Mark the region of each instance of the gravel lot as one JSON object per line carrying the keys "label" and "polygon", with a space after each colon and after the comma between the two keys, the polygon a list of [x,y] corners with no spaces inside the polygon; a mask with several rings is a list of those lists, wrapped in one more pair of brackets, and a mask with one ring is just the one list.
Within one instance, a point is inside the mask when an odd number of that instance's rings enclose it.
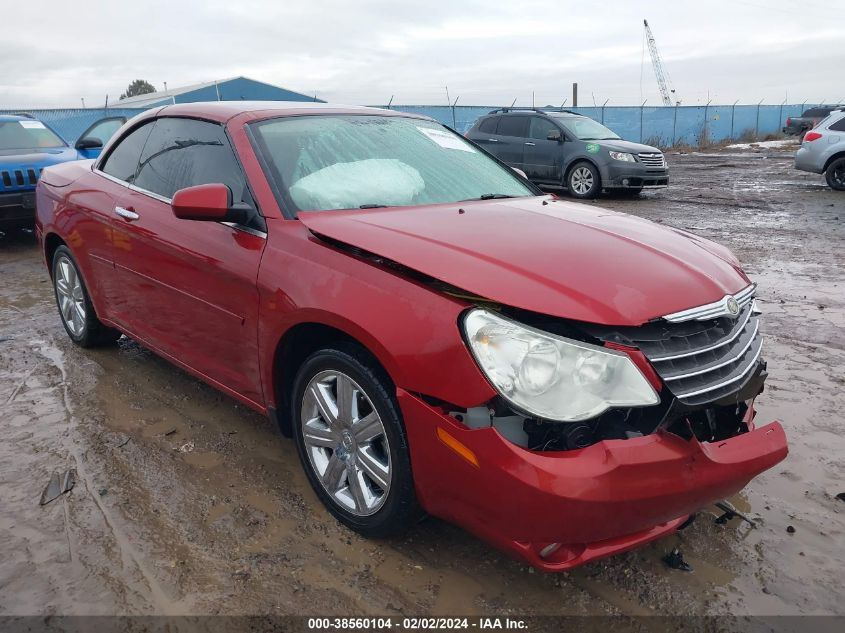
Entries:
{"label": "gravel lot", "polygon": [[[753,482],[732,502],[760,522],[757,530],[737,520],[715,525],[716,508],[707,508],[687,530],[639,550],[558,575],[536,574],[451,525],[430,518],[401,540],[368,541],[336,524],[318,502],[300,469],[292,443],[276,435],[268,422],[124,338],[117,349],[86,351],[73,348],[61,327],[46,273],[32,234],[19,233],[0,239],[0,614],[597,614],[845,614],[842,579],[845,562],[845,502],[836,498],[845,488],[845,195],[825,188],[822,177],[793,171],[790,151],[750,149],[670,155],[672,186],[634,200],[604,198],[595,203],[714,239],[732,248],[760,287],[770,376],[766,392],[758,399],[759,421],[783,420],[792,452],[785,462]],[[70,493],[42,508],[37,501],[51,473],[75,467],[79,481]],[[695,571],[669,570],[660,558],[677,545]]]}

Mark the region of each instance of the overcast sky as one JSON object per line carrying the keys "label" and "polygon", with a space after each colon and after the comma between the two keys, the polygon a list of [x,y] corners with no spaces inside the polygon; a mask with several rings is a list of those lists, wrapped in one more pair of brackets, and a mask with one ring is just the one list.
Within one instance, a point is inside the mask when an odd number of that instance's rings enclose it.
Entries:
{"label": "overcast sky", "polygon": [[91,106],[115,100],[133,78],[148,79],[157,89],[243,75],[339,103],[384,104],[393,96],[395,104],[445,104],[445,85],[460,104],[498,105],[503,104],[531,105],[532,91],[537,105],[556,104],[571,98],[571,83],[579,82],[579,105],[602,104],[660,104],[657,84],[644,41],[642,19],[648,18],[666,67],[682,104],[770,102],[845,101],[845,16],[838,2],[821,0],[599,1],[497,1],[451,0],[425,3],[408,0],[120,0],[44,1],[26,6],[18,0],[0,0],[0,107],[79,106],[81,97]]}

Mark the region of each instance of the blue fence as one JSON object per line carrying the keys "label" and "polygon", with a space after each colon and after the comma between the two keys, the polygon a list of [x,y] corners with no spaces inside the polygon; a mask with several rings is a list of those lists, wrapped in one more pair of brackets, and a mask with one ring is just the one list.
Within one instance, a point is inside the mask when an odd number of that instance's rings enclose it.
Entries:
{"label": "blue fence", "polygon": [[[779,133],[787,117],[799,115],[812,104],[792,104],[788,105],[727,105],[660,107],[621,106],[605,107],[580,107],[571,109],[602,122],[626,140],[642,142],[663,147],[682,145],[697,146],[713,142],[740,139],[753,139]],[[124,116],[128,118],[142,112],[144,108],[55,109],[27,110],[29,114],[46,123],[71,145],[97,119],[107,116]],[[391,109],[429,116],[463,133],[468,130],[476,119],[497,106],[421,106],[417,105],[395,106]],[[20,112],[20,110],[0,110],[3,114]]]}
{"label": "blue fence", "polygon": [[26,113],[45,123],[67,142],[72,145],[89,126],[99,119],[114,116],[124,116],[128,119],[145,110],[137,108],[69,108],[71,109],[0,110],[0,114],[17,114]]}
{"label": "blue fence", "polygon": [[[799,115],[813,104],[755,105],[729,105],[649,107],[631,106],[596,107],[578,107],[569,109],[602,122],[626,140],[666,147],[681,145],[697,146],[737,139],[757,139],[780,132],[787,117]],[[430,116],[462,133],[467,131],[478,117],[491,111],[497,106],[391,106],[396,110]]]}

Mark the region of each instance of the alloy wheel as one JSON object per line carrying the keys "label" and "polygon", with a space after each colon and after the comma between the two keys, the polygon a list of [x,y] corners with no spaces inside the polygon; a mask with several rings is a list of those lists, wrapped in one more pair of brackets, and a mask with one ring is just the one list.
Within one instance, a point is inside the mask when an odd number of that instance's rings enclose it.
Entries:
{"label": "alloy wheel", "polygon": [[369,516],[378,511],[387,499],[391,480],[391,466],[388,439],[382,419],[364,390],[346,374],[332,369],[316,374],[306,386],[302,401],[300,421],[304,446],[311,466],[324,489],[341,508],[356,516]]}
{"label": "alloy wheel", "polygon": [[81,336],[84,330],[86,319],[86,313],[84,293],[80,277],[73,262],[67,256],[61,256],[57,261],[55,287],[61,316],[68,330],[76,337]]}
{"label": "alloy wheel", "polygon": [[572,188],[577,194],[582,195],[588,193],[594,185],[594,180],[592,172],[587,167],[579,167],[575,169],[570,177],[570,184]]}

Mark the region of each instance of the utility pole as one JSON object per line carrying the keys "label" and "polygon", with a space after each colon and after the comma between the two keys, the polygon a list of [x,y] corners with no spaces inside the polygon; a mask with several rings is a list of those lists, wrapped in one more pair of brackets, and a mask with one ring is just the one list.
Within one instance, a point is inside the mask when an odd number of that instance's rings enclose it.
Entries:
{"label": "utility pole", "polygon": [[577,108],[578,104],[578,84],[577,82],[573,82],[572,87],[572,106]]}

